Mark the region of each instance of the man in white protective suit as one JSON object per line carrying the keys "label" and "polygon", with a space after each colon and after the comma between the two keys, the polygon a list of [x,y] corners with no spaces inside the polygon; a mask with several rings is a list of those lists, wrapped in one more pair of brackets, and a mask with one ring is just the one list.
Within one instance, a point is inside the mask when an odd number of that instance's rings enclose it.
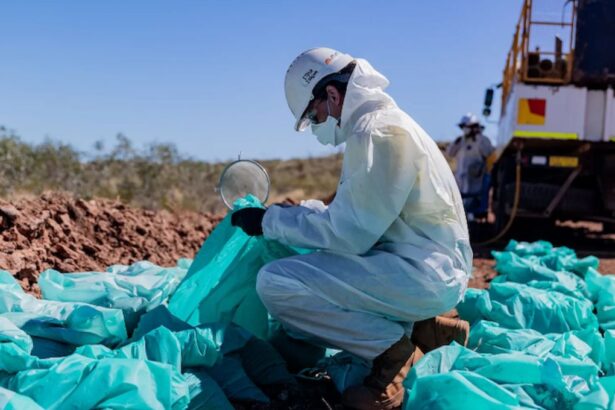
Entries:
{"label": "man in white protective suit", "polygon": [[483,127],[476,115],[469,113],[462,117],[458,125],[464,134],[458,137],[447,149],[447,155],[456,161],[455,177],[462,196],[468,219],[474,219],[474,211],[480,210],[480,203],[484,194],[483,189],[483,181],[487,172],[487,160],[495,150],[489,138],[482,134]]}
{"label": "man in white protective suit", "polygon": [[281,259],[263,267],[257,277],[257,292],[268,310],[292,336],[344,350],[372,361],[371,372],[362,385],[348,388],[342,396],[346,407],[358,409],[392,409],[401,406],[404,393],[402,382],[413,363],[428,351],[454,340],[463,344],[467,341],[468,322],[435,316],[454,308],[464,295],[472,268],[472,255],[462,201],[451,170],[436,144],[412,118],[402,111],[384,90],[390,82],[366,61],[328,48],[316,48],[304,52],[295,59],[286,73],[285,84],[286,99],[296,120],[295,129],[300,132],[309,126],[321,143],[335,146],[346,143],[342,172],[336,195],[328,207],[314,199],[297,206],[272,206],[267,209],[246,208],[233,213],[232,223],[251,235],[261,235],[291,246],[314,249],[313,253]]}

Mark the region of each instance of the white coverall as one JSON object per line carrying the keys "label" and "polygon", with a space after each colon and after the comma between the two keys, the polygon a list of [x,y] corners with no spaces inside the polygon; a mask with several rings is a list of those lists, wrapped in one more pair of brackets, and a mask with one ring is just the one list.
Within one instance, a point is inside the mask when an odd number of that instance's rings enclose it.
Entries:
{"label": "white coverall", "polygon": [[398,108],[392,98],[383,91],[389,81],[364,60],[358,59],[346,92],[340,122],[342,137],[346,144],[342,173],[335,198],[328,208],[319,202],[310,201],[303,206],[288,207],[272,206],[266,211],[263,221],[264,236],[292,246],[317,249],[314,253],[286,258],[266,264],[257,275],[257,292],[272,316],[280,321],[291,335],[350,352],[367,359],[375,358],[412,330],[413,322],[433,317],[454,307],[463,296],[471,270],[472,254],[462,201],[451,170],[436,144],[415,121]]}
{"label": "white coverall", "polygon": [[456,166],[455,177],[461,193],[464,195],[477,195],[481,193],[483,184],[483,180],[486,170],[486,159],[495,151],[490,141],[484,134],[478,133],[474,139],[467,137],[460,137],[447,148],[447,155],[456,160]]}

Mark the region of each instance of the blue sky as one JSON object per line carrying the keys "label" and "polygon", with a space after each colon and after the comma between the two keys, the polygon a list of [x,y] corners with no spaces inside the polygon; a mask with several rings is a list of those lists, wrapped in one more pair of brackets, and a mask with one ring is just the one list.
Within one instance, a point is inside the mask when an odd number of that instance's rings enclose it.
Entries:
{"label": "blue sky", "polygon": [[[335,149],[322,147],[310,133],[295,133],[283,90],[283,78],[288,65],[300,51],[320,45],[334,48],[368,60],[392,82],[387,92],[438,141],[455,137],[457,120],[467,111],[480,112],[485,87],[499,81],[522,0],[326,1],[171,1],[145,0],[67,1],[12,1],[0,3],[0,58],[0,124],[15,130],[25,141],[42,142],[46,137],[69,143],[81,151],[92,151],[94,142],[101,139],[110,147],[119,131],[141,146],[153,142],[174,142],[183,154],[210,161],[231,159],[240,153],[246,158],[288,158],[327,154]],[[493,135],[495,128],[491,125],[487,132]]]}

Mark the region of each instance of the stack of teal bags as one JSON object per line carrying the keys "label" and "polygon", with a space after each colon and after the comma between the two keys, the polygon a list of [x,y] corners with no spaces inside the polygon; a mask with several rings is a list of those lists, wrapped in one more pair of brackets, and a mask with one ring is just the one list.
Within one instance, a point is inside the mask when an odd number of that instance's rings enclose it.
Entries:
{"label": "stack of teal bags", "polygon": [[580,259],[573,250],[565,247],[556,247],[545,241],[530,243],[511,241],[503,252],[493,252],[498,274],[487,290],[469,289],[464,300],[457,308],[460,317],[472,324],[468,346],[450,345],[429,353],[413,368],[404,383],[407,393],[404,409],[586,409],[615,409],[615,277],[598,273],[599,260],[592,256]]}
{"label": "stack of teal bags", "polygon": [[[342,353],[325,359],[325,350],[286,337],[278,324],[271,320],[255,291],[257,271],[267,262],[308,251],[287,247],[261,237],[249,237],[231,225],[229,215],[214,230],[193,260],[179,260],[176,267],[160,267],[148,262],[113,266],[106,271],[63,274],[49,269],[39,276],[42,300],[26,294],[8,272],[0,271],[0,409],[209,409],[232,410],[235,403],[269,403],[280,387],[294,386],[297,382],[287,369],[297,370],[315,365],[327,369],[339,391],[358,382],[369,372],[369,363]],[[404,409],[540,409],[615,409],[615,277],[598,274],[598,260],[593,257],[579,259],[571,249],[554,247],[547,242],[521,243],[512,241],[503,252],[494,252],[499,274],[487,290],[469,289],[464,301],[458,306],[459,315],[473,324],[468,348],[453,344],[429,353],[413,368],[405,382],[407,393]],[[262,206],[253,196],[238,200],[234,207]]]}
{"label": "stack of teal bags", "polygon": [[[298,252],[261,238],[251,238],[232,226],[228,217],[222,221],[193,260],[180,260],[176,267],[161,267],[145,261],[126,266],[112,266],[105,272],[88,272],[65,274],[50,270],[41,273],[39,280],[42,299],[26,294],[10,273],[0,270],[0,409],[78,409],[98,408],[121,409],[233,409],[231,402],[270,402],[262,387],[287,385],[296,383],[282,358],[264,339],[268,331],[268,316],[255,291],[256,273],[266,262]],[[237,208],[261,205],[255,198],[249,197],[235,204]]]}

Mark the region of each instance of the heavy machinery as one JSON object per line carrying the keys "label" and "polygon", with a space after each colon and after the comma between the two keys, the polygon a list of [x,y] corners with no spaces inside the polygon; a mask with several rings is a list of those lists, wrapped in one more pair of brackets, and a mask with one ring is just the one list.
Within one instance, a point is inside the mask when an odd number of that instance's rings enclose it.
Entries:
{"label": "heavy machinery", "polygon": [[[503,82],[496,87],[502,90],[501,111],[496,141],[497,155],[492,172],[492,208],[496,217],[496,228],[500,231],[509,228],[511,220],[534,218],[534,223],[551,222],[555,220],[591,220],[603,222],[608,230],[615,226],[615,0],[524,0],[520,17],[503,73]],[[490,115],[495,86],[486,91],[484,115]],[[544,19],[538,11],[542,4],[552,8]],[[558,3],[554,10],[553,3]]]}

